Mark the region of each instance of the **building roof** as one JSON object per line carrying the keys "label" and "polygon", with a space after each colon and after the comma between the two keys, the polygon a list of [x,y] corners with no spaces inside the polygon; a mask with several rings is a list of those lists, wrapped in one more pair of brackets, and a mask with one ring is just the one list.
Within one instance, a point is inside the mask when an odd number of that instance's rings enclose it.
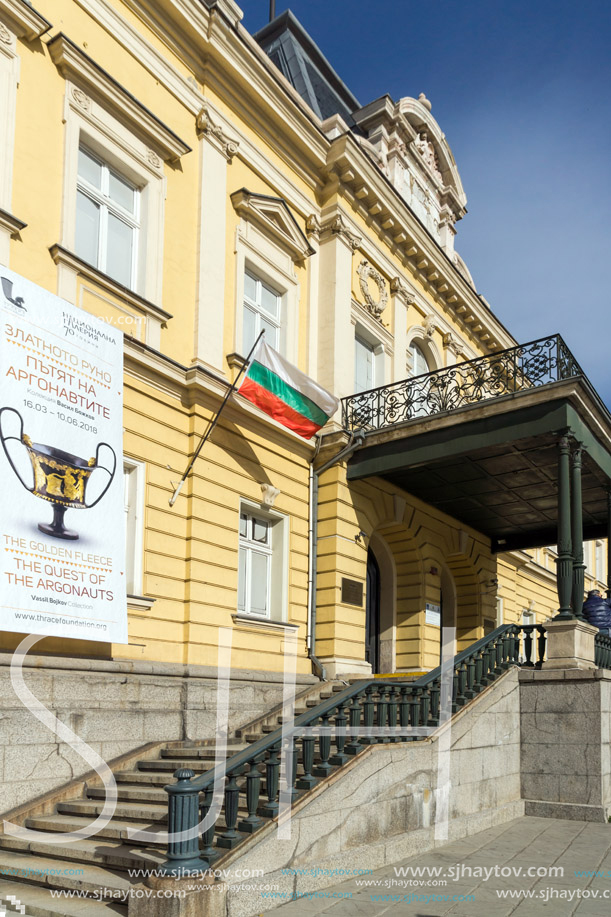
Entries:
{"label": "building roof", "polygon": [[350,126],[355,126],[351,113],[362,106],[338,75],[322,52],[291,11],[287,10],[253,35],[255,39],[311,109],[323,120],[338,113]]}

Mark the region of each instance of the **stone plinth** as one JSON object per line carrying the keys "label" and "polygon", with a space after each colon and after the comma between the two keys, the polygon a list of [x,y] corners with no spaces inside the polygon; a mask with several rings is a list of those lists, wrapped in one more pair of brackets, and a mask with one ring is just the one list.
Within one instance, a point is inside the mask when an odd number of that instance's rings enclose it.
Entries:
{"label": "stone plinth", "polygon": [[596,669],[594,639],[599,629],[577,618],[568,620],[555,620],[545,624],[547,637],[546,660],[543,664],[543,669]]}

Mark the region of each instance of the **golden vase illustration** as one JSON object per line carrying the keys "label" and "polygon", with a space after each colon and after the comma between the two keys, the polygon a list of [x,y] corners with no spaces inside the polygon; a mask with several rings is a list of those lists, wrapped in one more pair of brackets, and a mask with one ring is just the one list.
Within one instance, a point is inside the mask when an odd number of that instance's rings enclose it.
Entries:
{"label": "golden vase illustration", "polygon": [[[0,440],[11,468],[25,489],[36,496],[53,504],[53,518],[51,523],[38,523],[39,531],[57,538],[75,540],[79,538],[78,533],[64,527],[64,516],[67,508],[84,509],[92,508],[104,497],[112,482],[116,469],[116,454],[110,445],[103,442],[97,445],[95,457],[86,460],[57,448],[33,442],[24,431],[23,418],[17,409],[8,406],[0,409]],[[20,443],[26,448],[33,471],[33,484],[29,485],[20,474],[6,445],[11,440]],[[94,470],[104,471],[109,477],[105,487],[92,503],[86,502],[87,485]],[[3,424],[5,412],[11,412],[19,418],[20,426],[19,435],[5,435]],[[101,449],[108,449],[112,457],[112,469],[100,463]]]}

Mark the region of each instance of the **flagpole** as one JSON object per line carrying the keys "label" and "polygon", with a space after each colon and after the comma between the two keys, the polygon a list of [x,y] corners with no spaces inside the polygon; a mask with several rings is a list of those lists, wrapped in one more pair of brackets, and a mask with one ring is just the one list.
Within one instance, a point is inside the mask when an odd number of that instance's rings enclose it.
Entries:
{"label": "flagpole", "polygon": [[263,329],[258,336],[253,345],[247,357],[232,384],[227,391],[223,400],[215,416],[210,420],[207,428],[200,441],[198,446],[174,492],[169,501],[170,507],[173,506],[182,488],[187,477],[200,453],[203,446],[208,439],[216,425],[221,414],[229,398],[236,388],[238,382],[242,374],[249,364],[253,353],[257,345],[265,333],[265,329]]}

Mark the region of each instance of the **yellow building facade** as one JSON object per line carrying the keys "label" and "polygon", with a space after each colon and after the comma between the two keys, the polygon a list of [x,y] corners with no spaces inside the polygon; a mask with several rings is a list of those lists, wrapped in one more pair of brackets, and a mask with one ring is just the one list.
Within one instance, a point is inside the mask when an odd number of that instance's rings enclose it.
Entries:
{"label": "yellow building facade", "polygon": [[[303,440],[238,396],[233,395],[173,507],[169,504],[177,482],[260,331],[287,359],[342,399],[513,348],[517,343],[481,297],[454,245],[457,223],[466,211],[466,198],[450,148],[426,98],[380,99],[361,107],[295,20],[285,13],[253,39],[241,25],[241,12],[233,0],[38,0],[35,9],[23,0],[0,0],[0,263],[125,332],[124,467],[128,570],[129,643],[121,646],[46,637],[37,650],[53,655],[214,667],[220,642],[230,640],[233,668],[281,673],[293,652],[297,674],[351,675],[429,670],[439,662],[441,623],[454,628],[461,649],[502,623],[541,623],[557,610],[554,550],[544,547],[495,552],[489,536],[378,474],[355,480],[348,471],[355,444],[338,413],[317,439]],[[607,587],[606,543],[602,536],[586,542],[586,588]],[[427,431],[432,421],[417,409],[409,416],[409,431]],[[3,650],[12,650],[24,635],[4,633]],[[335,455],[348,448],[345,459],[319,472]]]}

